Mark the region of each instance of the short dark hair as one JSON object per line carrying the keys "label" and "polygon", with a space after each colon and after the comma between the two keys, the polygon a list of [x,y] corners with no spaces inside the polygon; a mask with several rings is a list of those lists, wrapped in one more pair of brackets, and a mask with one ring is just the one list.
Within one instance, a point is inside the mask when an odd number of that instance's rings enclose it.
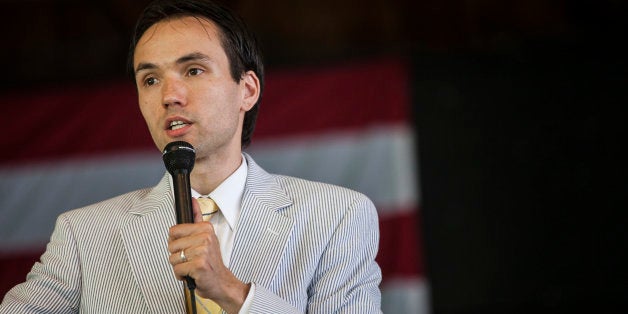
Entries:
{"label": "short dark hair", "polygon": [[255,36],[248,28],[242,19],[225,6],[208,0],[157,0],[150,3],[141,14],[136,24],[131,40],[127,64],[129,74],[134,78],[134,71],[133,60],[136,46],[139,40],[149,27],[163,20],[186,16],[208,19],[217,25],[220,30],[221,42],[229,61],[231,76],[238,83],[241,79],[243,74],[250,70],[256,74],[260,82],[260,97],[251,109],[245,113],[241,140],[241,144],[243,148],[250,144],[258,113],[258,109],[264,85],[264,71],[261,50]]}

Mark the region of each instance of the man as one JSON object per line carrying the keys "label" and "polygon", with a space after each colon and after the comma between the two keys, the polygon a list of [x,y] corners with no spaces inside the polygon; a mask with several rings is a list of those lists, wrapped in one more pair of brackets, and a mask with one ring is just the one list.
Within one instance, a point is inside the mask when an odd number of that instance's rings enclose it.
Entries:
{"label": "man", "polygon": [[362,194],[335,186],[266,173],[241,149],[250,142],[263,85],[263,68],[257,44],[242,22],[227,10],[211,2],[166,0],[151,3],[139,18],[130,51],[130,63],[137,87],[140,109],[155,143],[160,150],[173,141],[187,141],[196,148],[196,162],[190,178],[193,196],[213,200],[220,209],[205,222],[198,201],[193,199],[195,223],[175,225],[172,180],[168,174],[153,188],[136,191],[96,204],[62,214],[58,219],[46,251],[30,272],[26,281],[9,291],[0,306],[0,313],[183,313],[185,309],[183,278],[187,275],[195,280],[199,314],[217,305],[226,313],[380,313],[380,270],[374,260],[379,238],[376,211],[371,201]]}

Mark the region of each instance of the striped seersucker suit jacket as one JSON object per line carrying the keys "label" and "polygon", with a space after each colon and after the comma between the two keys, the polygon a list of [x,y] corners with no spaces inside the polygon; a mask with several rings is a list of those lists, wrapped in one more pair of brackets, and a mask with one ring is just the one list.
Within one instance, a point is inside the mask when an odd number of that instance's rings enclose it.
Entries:
{"label": "striped seersucker suit jacket", "polygon": [[[375,261],[379,238],[377,215],[373,203],[364,195],[344,188],[295,178],[268,174],[245,153],[249,167],[240,220],[236,231],[230,269],[241,281],[254,283],[256,288],[250,313],[380,313],[380,290],[381,272]],[[1,313],[185,313],[183,284],[175,278],[168,260],[167,231],[175,222],[172,187],[167,175],[153,188],[136,191],[59,215],[50,241],[40,261],[34,265],[25,282],[16,286],[6,294],[0,308]]]}

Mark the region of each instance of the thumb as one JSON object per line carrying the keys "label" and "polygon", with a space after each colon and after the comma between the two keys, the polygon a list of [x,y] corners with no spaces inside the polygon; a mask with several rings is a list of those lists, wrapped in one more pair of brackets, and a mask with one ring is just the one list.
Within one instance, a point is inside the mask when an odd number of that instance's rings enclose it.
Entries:
{"label": "thumb", "polygon": [[196,198],[192,198],[192,205],[194,220],[195,223],[204,221],[203,220],[202,213],[200,207],[200,206]]}

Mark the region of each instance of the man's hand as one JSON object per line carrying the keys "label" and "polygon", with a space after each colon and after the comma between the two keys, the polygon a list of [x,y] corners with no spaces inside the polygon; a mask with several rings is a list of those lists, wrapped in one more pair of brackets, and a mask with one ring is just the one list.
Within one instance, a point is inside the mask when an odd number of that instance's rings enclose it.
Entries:
{"label": "man's hand", "polygon": [[[170,228],[168,249],[170,253],[169,261],[173,268],[177,280],[183,280],[185,276],[189,276],[195,280],[197,296],[211,299],[218,304],[228,313],[238,313],[248,294],[251,284],[246,284],[237,279],[233,274],[223,263],[218,239],[211,223],[203,221],[201,212],[197,200],[193,198],[192,202],[195,222],[191,224],[179,224]],[[185,261],[180,258],[182,249],[187,260]]]}

